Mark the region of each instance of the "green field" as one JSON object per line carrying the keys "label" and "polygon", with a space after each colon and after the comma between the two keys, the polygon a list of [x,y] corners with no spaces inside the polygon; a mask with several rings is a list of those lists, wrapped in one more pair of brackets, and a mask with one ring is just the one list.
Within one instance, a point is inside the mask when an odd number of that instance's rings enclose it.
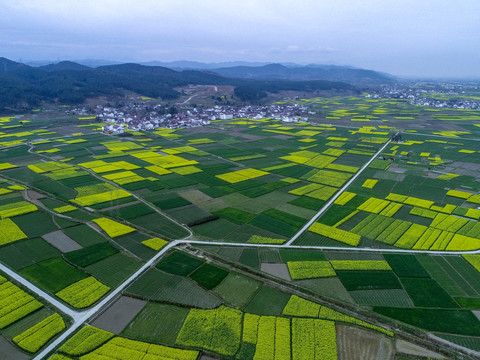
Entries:
{"label": "green field", "polygon": [[[114,338],[131,358],[147,358],[138,349],[160,350],[149,343],[196,351],[196,358],[241,359],[283,358],[308,359],[306,354],[328,337],[339,352],[346,346],[342,337],[363,327],[372,359],[382,357],[372,349],[391,349],[391,358],[401,358],[394,343],[399,331],[414,342],[420,336],[427,349],[444,353],[446,358],[462,357],[439,342],[428,346],[425,331],[473,350],[480,349],[480,322],[472,311],[480,310],[480,255],[461,257],[461,253],[480,250],[480,209],[479,156],[480,117],[477,110],[450,106],[461,99],[480,100],[478,90],[471,85],[416,84],[403,89],[434,101],[445,101],[445,107],[412,105],[410,99],[392,98],[380,87],[373,97],[368,88],[361,94],[303,95],[281,100],[283,93],[272,95],[280,108],[286,104],[309,112],[309,120],[287,123],[276,118],[217,120],[198,128],[158,128],[147,131],[126,131],[124,136],[101,134],[102,123],[63,117],[65,112],[75,113],[74,106],[57,107],[62,115],[49,125],[50,110],[28,111],[21,117],[0,117],[0,262],[51,295],[87,278],[91,285],[67,296],[93,299],[108,286],[110,293],[158,253],[160,257],[121,293],[145,306],[138,314],[133,309],[121,309],[108,324],[125,330]],[[22,351],[13,339],[59,310],[40,298],[43,306],[0,330],[0,336],[26,359],[37,356]],[[329,200],[397,131],[402,141],[390,143],[316,222],[327,227],[313,227],[298,236],[293,248],[284,246]],[[1,318],[16,315],[14,308],[23,301],[6,276],[0,278]],[[327,277],[290,280],[290,262],[309,262],[307,269],[335,266]],[[143,94],[126,94],[124,101],[163,112],[178,105]],[[80,245],[81,249],[66,252],[50,238],[63,233]],[[334,330],[303,347],[297,341],[318,332],[320,325]],[[221,100],[200,94],[196,101],[200,112]],[[100,229],[93,220],[100,218],[111,219],[111,228]],[[200,90],[191,87],[178,89],[183,100]],[[115,303],[94,319],[108,318],[115,311]],[[299,337],[295,323],[304,320],[306,335]],[[165,246],[175,240],[175,246],[164,252]],[[405,253],[382,251],[401,248]],[[235,101],[228,94],[221,102]],[[72,320],[65,316],[67,329]],[[88,355],[94,358],[101,348]],[[310,358],[326,358],[323,353]],[[274,244],[261,247],[258,242]],[[346,357],[339,353],[331,359]]]}
{"label": "green field", "polygon": [[150,302],[131,322],[122,333],[123,336],[134,338],[139,340],[153,343],[157,343],[169,345],[174,345],[179,331],[188,313],[188,309],[170,305]]}
{"label": "green field", "polygon": [[209,264],[203,264],[192,273],[189,276],[189,278],[197,282],[199,285],[208,290],[211,290],[221,283],[224,278],[228,275],[228,271]]}
{"label": "green field", "polygon": [[51,258],[53,259],[43,261],[25,268],[20,271],[20,274],[24,276],[41,287],[53,293],[55,293],[72,284],[87,277],[87,274],[69,265],[60,258]]}
{"label": "green field", "polygon": [[202,263],[202,261],[186,254],[181,252],[175,251],[161,261],[157,266],[157,268],[163,271],[173,274],[182,275],[186,276],[196,270]]}

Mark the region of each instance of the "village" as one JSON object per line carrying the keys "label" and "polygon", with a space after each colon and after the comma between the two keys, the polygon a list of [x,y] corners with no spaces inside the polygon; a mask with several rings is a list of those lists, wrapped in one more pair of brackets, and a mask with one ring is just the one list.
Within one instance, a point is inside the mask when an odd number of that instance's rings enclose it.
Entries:
{"label": "village", "polygon": [[151,130],[161,127],[172,129],[181,128],[190,128],[210,125],[211,121],[249,118],[247,119],[259,119],[270,118],[287,122],[308,121],[308,115],[314,115],[316,112],[309,111],[307,107],[296,103],[280,104],[273,104],[264,106],[256,105],[237,106],[231,105],[216,105],[212,107],[198,107],[185,104],[178,106],[165,107],[164,105],[157,105],[150,107],[144,103],[130,103],[122,107],[110,107],[98,105],[95,110],[95,114],[100,121],[106,123],[103,127],[103,132],[111,134],[121,134],[127,129],[132,131]]}
{"label": "village", "polygon": [[469,83],[452,83],[448,82],[432,83],[417,82],[405,87],[399,84],[392,86],[383,86],[381,90],[372,92],[366,95],[367,98],[378,99],[384,98],[395,99],[402,99],[407,100],[410,105],[425,106],[437,108],[466,109],[471,110],[476,110],[480,109],[480,99],[476,96],[470,96],[469,93],[474,92],[478,92],[479,86],[477,82]]}

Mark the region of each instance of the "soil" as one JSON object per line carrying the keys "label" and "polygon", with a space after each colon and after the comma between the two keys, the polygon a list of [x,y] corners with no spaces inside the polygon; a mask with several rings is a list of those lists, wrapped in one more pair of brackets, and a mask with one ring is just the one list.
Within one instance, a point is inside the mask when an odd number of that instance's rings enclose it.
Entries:
{"label": "soil", "polygon": [[408,342],[404,340],[398,339],[396,342],[396,351],[399,353],[410,355],[418,356],[436,359],[444,359],[446,358],[442,355],[424,348],[415,344]]}
{"label": "soil", "polygon": [[31,358],[31,357],[25,354],[16,348],[13,344],[8,341],[2,336],[0,336],[0,358],[3,360],[27,360]]}
{"label": "soil", "polygon": [[66,235],[60,230],[43,235],[42,238],[55,247],[63,253],[72,251],[82,249],[82,246],[72,239]]}
{"label": "soil", "polygon": [[387,337],[376,332],[345,325],[341,324],[337,324],[337,338],[338,360],[345,360],[357,359],[368,360],[375,360],[379,359],[386,360],[394,360],[394,355],[393,341]]}
{"label": "soil", "polygon": [[189,190],[187,191],[179,192],[180,196],[198,206],[211,200],[213,199],[209,196],[198,190]]}
{"label": "soil", "polygon": [[292,280],[289,273],[287,265],[282,263],[275,264],[273,263],[261,263],[261,271],[286,280],[290,281]]}
{"label": "soil", "polygon": [[46,197],[46,195],[39,193],[33,190],[27,190],[28,196],[29,199],[34,200],[42,199]]}
{"label": "soil", "polygon": [[147,303],[147,301],[132,298],[123,296],[118,300],[90,325],[115,333],[118,335],[135,317],[143,308]]}

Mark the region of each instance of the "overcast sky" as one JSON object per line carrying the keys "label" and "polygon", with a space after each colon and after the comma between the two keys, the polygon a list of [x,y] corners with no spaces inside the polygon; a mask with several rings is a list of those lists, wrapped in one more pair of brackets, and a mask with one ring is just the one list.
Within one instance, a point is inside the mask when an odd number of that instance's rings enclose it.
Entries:
{"label": "overcast sky", "polygon": [[242,61],[285,62],[348,65],[382,71],[401,76],[446,77],[480,77],[480,0],[256,0],[0,0],[0,55],[16,61],[41,60],[103,59],[130,62],[188,60],[205,62]]}

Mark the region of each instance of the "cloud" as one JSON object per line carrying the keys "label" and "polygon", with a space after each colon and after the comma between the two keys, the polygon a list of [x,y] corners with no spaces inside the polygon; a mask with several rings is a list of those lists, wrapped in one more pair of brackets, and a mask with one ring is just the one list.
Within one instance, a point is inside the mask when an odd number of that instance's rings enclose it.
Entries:
{"label": "cloud", "polygon": [[[171,60],[185,59],[215,62],[233,60],[310,63],[315,62],[342,63],[396,73],[402,73],[455,72],[462,58],[479,60],[478,49],[480,45],[480,3],[476,0],[463,0],[459,2],[451,0],[393,0],[389,1],[371,0],[339,0],[335,2],[323,0],[305,0],[294,3],[284,0],[232,0],[228,1],[210,0],[139,0],[135,1],[109,0],[62,1],[58,0],[1,0],[0,5],[1,14],[0,33],[2,55],[14,58],[64,57],[73,59],[102,57],[126,61]],[[473,61],[465,61],[464,71],[480,73]]]}

